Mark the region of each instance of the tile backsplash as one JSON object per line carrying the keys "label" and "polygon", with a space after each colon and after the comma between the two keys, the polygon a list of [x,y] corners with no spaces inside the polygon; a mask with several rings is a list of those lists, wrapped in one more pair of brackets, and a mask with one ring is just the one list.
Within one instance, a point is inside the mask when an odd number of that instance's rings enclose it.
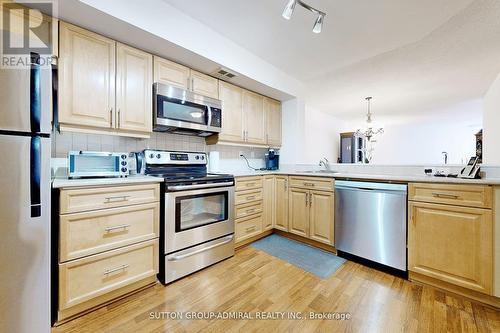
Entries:
{"label": "tile backsplash", "polygon": [[256,148],[240,146],[220,145],[206,145],[204,138],[200,137],[154,132],[149,139],[142,139],[122,137],[106,135],[66,132],[60,133],[56,131],[53,135],[52,146],[52,157],[57,158],[66,158],[69,151],[74,150],[99,151],[126,152],[139,151],[147,148],[180,151],[192,151],[201,152],[220,151],[220,160],[227,161],[227,166],[233,168],[246,168],[246,162],[240,157],[240,153],[244,154],[256,167],[262,167],[264,162],[264,155],[267,149],[263,148]]}

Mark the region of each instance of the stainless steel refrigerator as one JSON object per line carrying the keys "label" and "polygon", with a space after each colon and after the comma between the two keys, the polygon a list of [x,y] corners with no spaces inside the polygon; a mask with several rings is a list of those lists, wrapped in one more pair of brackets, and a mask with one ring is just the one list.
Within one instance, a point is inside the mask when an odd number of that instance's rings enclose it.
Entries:
{"label": "stainless steel refrigerator", "polygon": [[32,64],[22,69],[10,69],[0,68],[0,293],[0,332],[50,332],[50,198],[51,176],[50,167],[52,100],[51,69],[37,65],[38,58],[36,54],[31,54]]}

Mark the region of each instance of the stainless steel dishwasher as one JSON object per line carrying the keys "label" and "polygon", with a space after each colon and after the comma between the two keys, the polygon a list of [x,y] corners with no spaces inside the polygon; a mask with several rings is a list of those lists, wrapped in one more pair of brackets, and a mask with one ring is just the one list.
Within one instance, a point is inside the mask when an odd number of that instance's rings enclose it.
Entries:
{"label": "stainless steel dishwasher", "polygon": [[394,268],[401,271],[407,271],[407,253],[406,249],[407,231],[407,184],[398,184],[346,181],[335,181],[335,247],[340,251]]}

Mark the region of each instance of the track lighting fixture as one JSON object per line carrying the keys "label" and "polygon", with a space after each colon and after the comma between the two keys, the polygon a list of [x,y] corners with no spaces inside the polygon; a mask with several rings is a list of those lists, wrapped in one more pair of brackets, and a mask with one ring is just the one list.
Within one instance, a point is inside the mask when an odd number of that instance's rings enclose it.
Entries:
{"label": "track lighting fixture", "polygon": [[290,20],[293,13],[296,5],[298,4],[302,7],[318,15],[318,17],[317,17],[312,31],[315,33],[319,33],[322,31],[322,27],[325,15],[327,14],[323,12],[314,8],[300,0],[289,0],[285,7],[285,8],[282,14],[283,18]]}

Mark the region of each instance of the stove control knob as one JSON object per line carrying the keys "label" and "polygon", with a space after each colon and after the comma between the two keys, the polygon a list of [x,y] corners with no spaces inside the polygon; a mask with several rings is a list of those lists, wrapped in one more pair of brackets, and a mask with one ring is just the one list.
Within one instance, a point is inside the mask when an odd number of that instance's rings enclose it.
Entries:
{"label": "stove control knob", "polygon": [[161,158],[161,154],[157,154],[156,156],[159,160]]}
{"label": "stove control knob", "polygon": [[149,156],[150,158],[154,158],[154,154],[151,153]]}
{"label": "stove control knob", "polygon": [[121,169],[122,172],[127,172],[127,168],[124,167],[122,168]]}
{"label": "stove control knob", "polygon": [[127,162],[126,161],[122,161],[121,164],[122,166],[126,166],[127,164]]}
{"label": "stove control knob", "polygon": [[122,155],[121,156],[122,159],[126,159],[128,157],[124,154]]}
{"label": "stove control knob", "polygon": [[205,158],[204,154],[203,156],[202,154],[201,159],[204,160]]}
{"label": "stove control knob", "polygon": [[199,160],[200,158],[199,154],[198,156],[197,154],[195,157],[196,160]]}

